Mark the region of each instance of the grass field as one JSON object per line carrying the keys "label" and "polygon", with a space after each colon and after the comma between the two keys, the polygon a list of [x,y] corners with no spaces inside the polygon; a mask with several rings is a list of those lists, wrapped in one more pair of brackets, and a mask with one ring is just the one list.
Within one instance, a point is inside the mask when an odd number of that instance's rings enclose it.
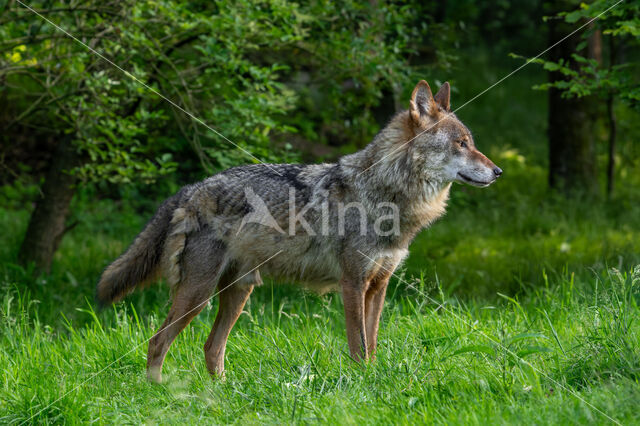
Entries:
{"label": "grass field", "polygon": [[[159,311],[142,313],[124,305],[98,317],[89,306],[70,306],[59,313],[64,327],[52,328],[38,319],[38,305],[9,292],[2,300],[2,314],[0,363],[2,369],[0,421],[4,423],[34,422],[165,423],[292,422],[405,423],[422,422],[609,423],[611,417],[623,423],[638,422],[640,356],[637,293],[640,282],[640,268],[632,274],[611,272],[578,279],[573,273],[541,276],[544,286],[517,299],[504,296],[491,303],[461,300],[430,289],[423,279],[395,282],[384,315],[377,362],[356,366],[347,355],[341,303],[336,295],[321,299],[281,287],[266,287],[256,292],[232,334],[227,352],[227,376],[224,382],[213,382],[205,370],[202,347],[214,318],[215,306],[205,310],[175,342],[165,364],[165,384],[152,385],[144,378],[146,342],[161,322]],[[64,319],[67,314],[86,319],[78,325]]]}
{"label": "grass field", "polygon": [[[148,203],[97,201],[90,190],[82,191],[73,203],[79,225],[65,237],[51,274],[37,278],[14,263],[30,210],[17,203],[0,208],[0,295],[0,423],[286,423],[497,423],[640,423],[640,337],[639,310],[640,262],[640,185],[635,174],[622,166],[614,200],[567,200],[546,190],[544,94],[528,90],[539,74],[523,74],[522,79],[512,79],[459,113],[475,133],[478,146],[506,171],[497,184],[485,190],[455,186],[448,214],[414,241],[410,257],[391,282],[383,315],[377,361],[357,366],[348,356],[340,296],[314,296],[285,285],[266,285],[256,290],[228,340],[226,381],[213,381],[206,372],[202,348],[216,314],[216,299],[176,340],[166,359],[163,385],[152,385],[145,379],[146,344],[167,313],[168,288],[163,284],[132,295],[126,302],[100,312],[94,311],[93,289],[100,271],[127,246],[150,214]],[[477,82],[466,84],[456,96],[467,100],[497,76],[480,74]],[[621,140],[639,132],[622,123]],[[511,97],[528,100],[502,109]],[[630,154],[630,148],[622,142],[621,151]]]}

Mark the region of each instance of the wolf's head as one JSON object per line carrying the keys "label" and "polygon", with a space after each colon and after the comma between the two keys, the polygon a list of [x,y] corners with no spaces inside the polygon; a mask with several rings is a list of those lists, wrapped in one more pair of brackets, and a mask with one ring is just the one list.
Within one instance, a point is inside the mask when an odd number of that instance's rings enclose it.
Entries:
{"label": "wolf's head", "polygon": [[476,148],[470,131],[450,110],[450,86],[445,82],[434,97],[428,84],[424,80],[419,82],[413,91],[410,102],[409,119],[410,134],[415,134],[410,142],[410,148],[415,164],[419,164],[422,170],[418,171],[426,177],[444,182],[456,182],[469,184],[474,186],[485,187],[491,184],[502,174],[502,170]]}

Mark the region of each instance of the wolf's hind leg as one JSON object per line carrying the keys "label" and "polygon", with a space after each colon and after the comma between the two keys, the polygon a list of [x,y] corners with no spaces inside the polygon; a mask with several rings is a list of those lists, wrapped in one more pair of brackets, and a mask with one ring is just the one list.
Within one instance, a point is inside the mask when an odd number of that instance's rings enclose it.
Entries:
{"label": "wolf's hind leg", "polygon": [[210,295],[210,291],[195,291],[185,283],[181,283],[178,288],[173,298],[173,302],[168,315],[166,319],[160,328],[149,341],[147,365],[147,376],[150,381],[158,383],[162,382],[162,374],[161,374],[163,362],[171,344],[178,335],[202,310],[206,305]]}
{"label": "wolf's hind leg", "polygon": [[200,313],[207,303],[226,266],[226,255],[224,245],[203,232],[191,236],[177,265],[179,266],[178,276],[180,280],[175,286],[172,306],[166,319],[159,331],[150,339],[149,344],[147,366],[147,374],[150,381],[161,382],[161,373],[163,362],[171,344],[180,332]]}
{"label": "wolf's hind leg", "polygon": [[219,297],[219,306],[217,315],[213,326],[209,336],[204,346],[205,358],[208,370],[213,377],[223,377],[224,373],[224,359],[227,340],[231,330],[239,317],[249,297],[253,290],[254,285],[242,283],[236,284],[229,280],[222,279],[218,285]]}

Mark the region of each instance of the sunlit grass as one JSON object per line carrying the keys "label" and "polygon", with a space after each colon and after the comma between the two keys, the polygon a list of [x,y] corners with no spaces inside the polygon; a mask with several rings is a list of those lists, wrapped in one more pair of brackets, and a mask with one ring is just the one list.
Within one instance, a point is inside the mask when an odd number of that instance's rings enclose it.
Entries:
{"label": "sunlit grass", "polygon": [[99,319],[88,305],[79,313],[87,322],[80,327],[70,323],[62,330],[54,331],[37,320],[37,306],[10,292],[3,297],[0,363],[2,370],[0,421],[7,422],[82,422],[99,420],[103,422],[273,422],[292,421],[361,422],[545,422],[608,422],[593,406],[620,421],[630,421],[637,416],[640,333],[636,298],[640,277],[640,269],[634,275],[607,273],[577,283],[571,275],[559,276],[519,300],[507,298],[490,303],[465,303],[433,289],[425,281],[396,282],[384,314],[377,362],[356,366],[347,355],[341,304],[338,297],[319,298],[289,289],[272,301],[274,289],[266,287],[258,291],[231,335],[227,353],[227,380],[214,382],[205,370],[202,348],[215,314],[215,305],[205,310],[175,342],[165,364],[166,383],[157,386],[146,382],[144,374],[146,343],[162,319],[154,312],[139,313],[124,305],[108,311]]}

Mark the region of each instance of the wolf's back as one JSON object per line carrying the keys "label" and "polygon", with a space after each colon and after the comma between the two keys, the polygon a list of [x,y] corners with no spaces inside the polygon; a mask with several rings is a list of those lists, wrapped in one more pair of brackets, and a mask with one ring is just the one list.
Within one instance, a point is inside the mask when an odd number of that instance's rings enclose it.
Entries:
{"label": "wolf's back", "polygon": [[169,231],[173,213],[179,204],[180,192],[168,199],[162,204],[152,218],[130,246],[123,254],[104,270],[96,288],[96,298],[100,305],[104,306],[122,299],[137,287],[148,283],[157,278],[160,272],[160,264],[166,239]]}

